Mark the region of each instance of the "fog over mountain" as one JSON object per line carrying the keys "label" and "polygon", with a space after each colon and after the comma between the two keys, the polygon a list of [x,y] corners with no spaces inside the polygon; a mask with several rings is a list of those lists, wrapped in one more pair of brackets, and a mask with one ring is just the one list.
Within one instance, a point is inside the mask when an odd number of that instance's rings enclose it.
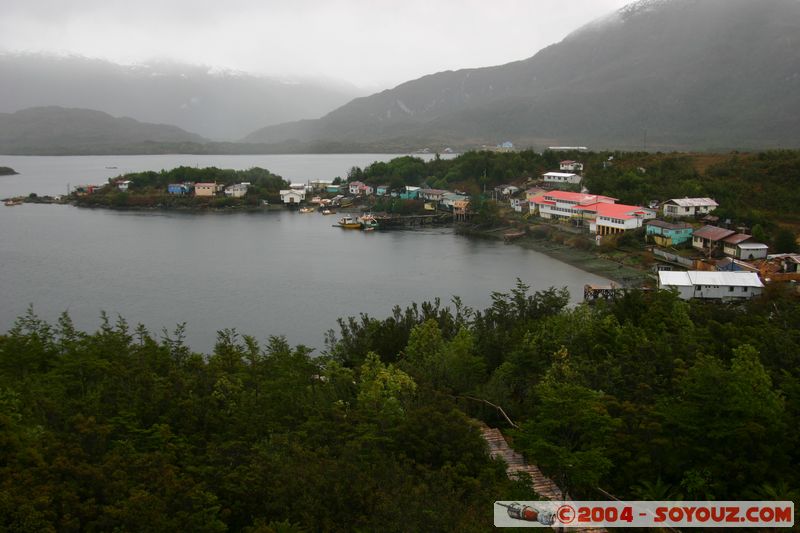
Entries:
{"label": "fog over mountain", "polygon": [[31,107],[48,106],[94,109],[116,116],[127,116],[143,122],[167,123],[214,140],[237,140],[257,128],[286,121],[316,118],[345,103],[359,94],[358,90],[339,82],[292,82],[235,72],[213,71],[201,66],[171,63],[131,66],[120,65],[106,61],[76,56],[62,57],[44,55],[7,53],[0,56],[0,112],[10,113]]}
{"label": "fog over mountain", "polygon": [[518,145],[580,144],[594,147],[727,149],[732,148],[798,147],[800,137],[800,0],[646,0],[635,3],[583,27],[528,59],[494,67],[442,72],[411,81],[371,96],[357,99],[319,119],[266,127],[246,137],[249,142],[279,143],[294,140],[297,145],[325,141],[373,143],[385,149],[405,149],[423,146],[470,145],[511,140]]}

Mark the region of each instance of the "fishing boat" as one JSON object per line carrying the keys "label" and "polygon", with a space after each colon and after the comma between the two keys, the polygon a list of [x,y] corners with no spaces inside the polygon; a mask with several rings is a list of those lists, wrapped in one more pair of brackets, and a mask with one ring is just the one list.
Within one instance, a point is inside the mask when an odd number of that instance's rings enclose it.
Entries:
{"label": "fishing boat", "polygon": [[358,221],[361,225],[361,228],[365,231],[371,231],[377,229],[379,226],[378,222],[374,216],[370,214],[366,214],[359,218]]}
{"label": "fishing boat", "polygon": [[301,213],[312,213],[316,210],[312,207],[303,207],[299,209],[300,214]]}
{"label": "fishing boat", "polygon": [[339,222],[335,225],[344,229],[361,229],[361,224],[359,221],[348,215],[339,219]]}
{"label": "fishing boat", "polygon": [[322,215],[331,215],[336,214],[336,212],[330,209],[323,209],[321,212]]}

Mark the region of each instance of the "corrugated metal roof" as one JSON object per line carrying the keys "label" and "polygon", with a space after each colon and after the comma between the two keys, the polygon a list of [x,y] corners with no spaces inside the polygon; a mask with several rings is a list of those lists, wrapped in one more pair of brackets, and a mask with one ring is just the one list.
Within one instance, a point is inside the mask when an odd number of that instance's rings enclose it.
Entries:
{"label": "corrugated metal roof", "polygon": [[731,235],[735,234],[734,231],[721,228],[714,226],[705,226],[700,229],[695,231],[693,236],[708,239],[712,241],[719,241]]}
{"label": "corrugated metal roof", "polygon": [[752,236],[742,233],[738,233],[725,238],[724,241],[725,243],[734,245],[739,244],[747,240],[752,238]]}
{"label": "corrugated metal roof", "polygon": [[692,286],[693,284],[687,272],[675,271],[658,271],[659,281],[659,286]]}
{"label": "corrugated metal roof", "polygon": [[548,172],[542,175],[545,177],[577,177],[577,175],[573,173],[552,172]]}
{"label": "corrugated metal roof", "polygon": [[684,198],[680,199],[671,199],[664,203],[669,203],[671,202],[681,207],[705,207],[709,206],[718,207],[719,204],[711,198]]}
{"label": "corrugated metal roof", "polygon": [[684,222],[678,223],[670,223],[665,221],[659,220],[651,220],[647,222],[648,227],[649,226],[659,227],[665,229],[671,229],[675,230],[682,229],[690,229],[692,226],[689,224]]}
{"label": "corrugated metal roof", "polygon": [[659,274],[659,286],[687,286],[700,285],[723,286],[765,287],[756,273],[750,272],[701,271],[676,272],[668,271],[661,271]]}
{"label": "corrugated metal roof", "polygon": [[743,243],[738,245],[739,248],[744,249],[751,250],[755,250],[768,249],[768,245],[761,243]]}

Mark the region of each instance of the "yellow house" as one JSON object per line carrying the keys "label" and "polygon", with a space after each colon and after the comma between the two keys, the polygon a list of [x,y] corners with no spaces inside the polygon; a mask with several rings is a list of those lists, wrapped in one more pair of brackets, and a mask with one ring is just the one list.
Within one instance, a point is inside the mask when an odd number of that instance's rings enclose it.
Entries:
{"label": "yellow house", "polygon": [[196,183],[194,191],[196,197],[214,197],[218,189],[216,182],[212,183]]}

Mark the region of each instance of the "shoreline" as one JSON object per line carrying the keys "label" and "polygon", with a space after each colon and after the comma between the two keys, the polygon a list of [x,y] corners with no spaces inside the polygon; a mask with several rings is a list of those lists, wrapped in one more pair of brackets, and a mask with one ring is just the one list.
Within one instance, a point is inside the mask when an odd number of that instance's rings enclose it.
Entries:
{"label": "shoreline", "polygon": [[[648,271],[634,268],[600,256],[592,252],[557,243],[544,239],[537,239],[528,234],[523,237],[506,243],[544,254],[554,259],[592,274],[604,277],[626,288],[640,287],[652,279]],[[456,234],[479,239],[503,240],[503,233],[509,228],[497,228],[485,230],[478,230],[456,226]]]}
{"label": "shoreline", "polygon": [[[542,239],[527,235],[506,243],[538,252],[589,273],[604,277],[624,287],[640,287],[653,279],[648,271],[635,268],[598,255],[592,252]],[[67,205],[81,209],[106,209],[115,211],[162,212],[175,212],[188,214],[250,212],[248,213],[287,211],[292,210],[284,205],[271,204],[266,206],[228,206],[224,207],[154,206],[128,206],[84,205],[74,202],[59,202],[47,197],[37,197],[36,199],[22,198],[24,203],[51,205]],[[477,239],[503,240],[503,234],[510,228],[504,227],[488,229],[476,229],[456,224],[452,226],[456,234]],[[358,212],[357,208],[345,208],[342,212]]]}

